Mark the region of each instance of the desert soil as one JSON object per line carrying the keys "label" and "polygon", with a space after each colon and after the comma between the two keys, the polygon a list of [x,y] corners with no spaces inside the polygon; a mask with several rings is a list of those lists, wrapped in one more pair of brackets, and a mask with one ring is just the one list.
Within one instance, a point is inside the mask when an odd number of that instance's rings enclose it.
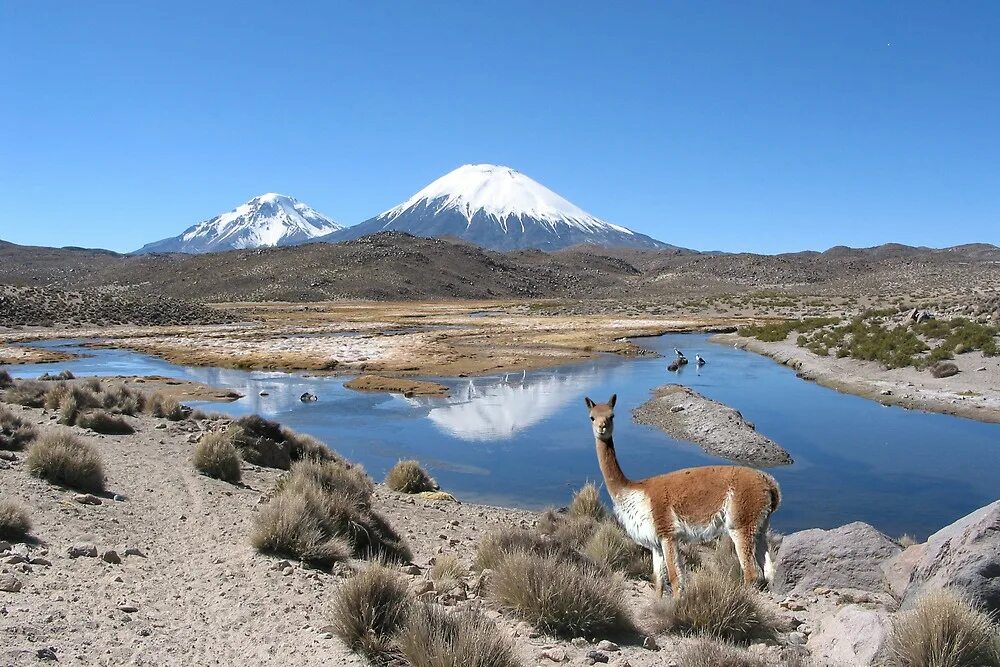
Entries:
{"label": "desert soil", "polygon": [[[102,436],[74,427],[75,432],[99,450],[105,466],[109,492],[96,505],[77,502],[75,493],[30,476],[23,467],[23,452],[0,464],[2,496],[16,498],[32,510],[34,542],[0,549],[0,575],[13,575],[22,586],[18,592],[0,592],[0,665],[41,665],[47,648],[65,665],[362,665],[330,631],[330,597],[359,561],[327,573],[257,553],[248,542],[254,516],[281,472],[244,464],[242,484],[234,485],[197,474],[190,461],[194,444],[204,430],[225,424],[208,420],[171,422],[145,416],[129,419],[137,433],[126,436]],[[537,516],[524,511],[403,496],[379,485],[375,505],[406,538],[413,550],[416,570],[426,570],[439,554],[453,554],[468,566],[482,536],[496,526],[532,526]],[[575,644],[539,634],[476,596],[472,575],[468,600],[437,599],[447,604],[481,608],[514,643],[526,666],[540,663],[542,652],[552,649],[580,665],[599,637]],[[609,654],[612,664],[638,667],[668,664],[684,640],[671,636],[657,636],[658,651],[641,648],[642,636]],[[630,580],[627,591],[628,606],[640,620],[652,597],[649,583]],[[53,415],[42,410],[8,406],[43,429],[56,429]],[[77,544],[95,545],[99,557],[70,557],[68,549]],[[813,622],[809,610],[785,620],[790,627]],[[810,604],[820,614],[836,603],[819,597]],[[426,575],[404,574],[416,588]],[[776,655],[780,648],[761,646],[760,652]]]}
{"label": "desert soil", "polygon": [[877,401],[883,404],[954,415],[986,422],[1000,423],[1000,357],[985,357],[979,351],[958,355],[952,360],[961,372],[949,378],[934,378],[929,372],[910,367],[887,370],[877,363],[833,356],[823,357],[797,345],[790,335],[788,340],[773,343],[731,334],[721,334],[712,338],[716,342],[730,344],[765,355],[796,370],[799,376],[837,390]]}
{"label": "desert soil", "polygon": [[789,453],[774,441],[756,431],[755,426],[743,418],[739,411],[706,397],[687,387],[675,384],[668,384],[655,389],[651,398],[633,410],[633,418],[637,423],[656,426],[675,439],[691,442],[699,446],[708,453],[736,462],[761,467],[790,464],[793,460]]}

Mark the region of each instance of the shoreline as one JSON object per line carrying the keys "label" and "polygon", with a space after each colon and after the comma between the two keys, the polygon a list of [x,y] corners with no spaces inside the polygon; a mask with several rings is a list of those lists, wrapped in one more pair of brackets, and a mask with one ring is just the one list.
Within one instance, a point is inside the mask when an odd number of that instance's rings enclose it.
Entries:
{"label": "shoreline", "polygon": [[[821,357],[789,340],[772,343],[728,333],[713,335],[709,340],[717,344],[730,345],[765,356],[796,371],[797,377],[843,393],[875,401],[883,405],[949,415],[986,423],[1000,423],[1000,364],[997,358],[984,358],[978,353],[960,355],[954,360],[962,372],[950,378],[933,378],[930,374],[911,367],[887,370],[874,363],[847,358]],[[985,371],[975,370],[986,367]]]}

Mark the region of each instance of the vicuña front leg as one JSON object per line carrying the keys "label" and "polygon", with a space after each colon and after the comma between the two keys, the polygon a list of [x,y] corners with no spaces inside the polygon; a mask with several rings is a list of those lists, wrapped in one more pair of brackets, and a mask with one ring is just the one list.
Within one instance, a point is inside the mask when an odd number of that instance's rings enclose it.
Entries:
{"label": "vicu\u00f1a front leg", "polygon": [[763,572],[758,568],[757,557],[757,543],[755,531],[750,528],[737,528],[729,531],[734,544],[737,556],[742,570],[744,581],[747,586],[757,586],[759,581],[763,580]]}

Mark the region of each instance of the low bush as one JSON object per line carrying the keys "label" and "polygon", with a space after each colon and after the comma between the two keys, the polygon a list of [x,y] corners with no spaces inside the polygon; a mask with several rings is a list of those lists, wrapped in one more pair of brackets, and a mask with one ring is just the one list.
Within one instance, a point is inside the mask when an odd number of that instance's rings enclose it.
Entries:
{"label": "low bush", "polygon": [[331,619],[337,636],[352,650],[362,655],[374,664],[386,664],[398,655],[394,640],[395,636],[404,630],[413,608],[406,581],[399,574],[374,563],[343,583],[337,590],[333,599]]}
{"label": "low bush", "polygon": [[199,441],[194,451],[193,462],[196,469],[207,476],[233,483],[239,482],[241,478],[241,460],[238,452],[232,442],[224,433],[213,432],[204,435]]}
{"label": "low bush", "polygon": [[4,395],[4,399],[6,402],[20,405],[28,407],[40,408],[44,406],[47,389],[46,385],[36,381],[16,381],[13,386],[6,389]]}
{"label": "low bush", "polygon": [[650,577],[652,568],[652,561],[650,552],[630,539],[618,524],[609,520],[600,524],[585,545],[583,552],[591,560],[612,570],[620,572],[631,578]]}
{"label": "low bush", "polygon": [[568,508],[568,513],[572,516],[576,517],[585,516],[600,521],[606,518],[608,514],[606,509],[601,501],[600,492],[595,484],[591,482],[585,485],[575,493]]}
{"label": "low bush", "polygon": [[967,601],[948,591],[934,591],[920,599],[913,610],[901,613],[894,621],[890,642],[894,664],[900,667],[962,667],[974,665],[978,667],[1000,667],[1000,637],[993,619],[986,614],[977,610]]}
{"label": "low bush", "polygon": [[775,617],[764,608],[759,592],[747,587],[724,568],[704,567],[689,575],[681,595],[677,598],[657,600],[650,609],[651,623],[655,631],[702,635],[738,643],[772,640],[775,636]]}
{"label": "low bush", "polygon": [[37,431],[33,425],[5,408],[0,407],[0,450],[21,451],[37,436]]}
{"label": "low bush", "polygon": [[5,389],[12,386],[15,382],[9,372],[3,369],[0,369],[0,389]]}
{"label": "low bush", "polygon": [[396,463],[386,476],[385,483],[389,488],[395,491],[408,494],[414,494],[427,491],[433,491],[438,488],[435,482],[416,460],[405,460]]}
{"label": "low bush", "polygon": [[122,383],[104,391],[101,397],[101,404],[104,409],[131,416],[134,416],[143,412],[145,408],[145,396],[140,392],[131,390]]}
{"label": "low bush", "polygon": [[295,491],[305,487],[316,487],[326,492],[339,494],[345,496],[360,508],[370,508],[374,488],[374,484],[360,465],[330,461],[318,461],[311,458],[292,464],[289,474],[285,475],[279,480],[277,488],[281,491],[288,489]]}
{"label": "low bush", "polygon": [[411,667],[517,667],[521,665],[510,642],[500,634],[495,623],[478,612],[470,610],[450,613],[435,605],[419,604],[410,612],[408,621],[398,637],[399,650]]}
{"label": "low bush", "polygon": [[929,370],[932,376],[936,378],[946,378],[955,375],[959,372],[957,365],[951,362],[942,361],[934,364]]}
{"label": "low bush", "polygon": [[495,600],[521,618],[533,624],[541,631],[569,638],[580,636],[590,637],[631,630],[633,626],[624,605],[623,594],[623,582],[617,575],[609,576],[592,567],[588,567],[553,555],[541,556],[533,553],[515,552],[501,559],[494,569],[489,581],[489,593]]}
{"label": "low bush", "polygon": [[180,421],[184,419],[186,415],[185,409],[175,398],[156,393],[152,396],[147,403],[147,409],[152,416],[166,419],[172,421]]}
{"label": "low bush", "polygon": [[286,427],[281,427],[281,433],[288,444],[290,461],[310,460],[317,461],[334,461],[345,462],[342,458],[326,446],[326,444],[315,438],[306,434],[298,433]]}
{"label": "low bush", "polygon": [[551,556],[585,566],[593,566],[592,561],[564,543],[554,540],[521,528],[504,528],[488,534],[480,541],[473,564],[474,570],[495,569],[509,555],[522,553],[533,554],[539,556]]}
{"label": "low bush", "polygon": [[10,499],[1,499],[0,504],[0,538],[15,540],[21,540],[30,532],[32,525],[29,513],[24,506]]}
{"label": "low bush", "polygon": [[92,410],[79,415],[76,419],[76,425],[102,434],[113,435],[126,435],[134,433],[134,429],[124,418],[119,415],[114,415],[102,410]]}
{"label": "low bush", "polygon": [[321,506],[304,494],[282,493],[273,498],[260,512],[255,519],[251,540],[252,545],[262,552],[299,559],[318,567],[329,568],[337,562],[348,559],[351,554],[351,547],[342,537],[329,535],[324,529],[324,518]]}
{"label": "low bush", "polygon": [[429,574],[430,579],[435,583],[436,590],[441,591],[449,591],[460,585],[463,579],[468,574],[465,566],[454,556],[445,554],[437,556],[434,563],[430,569]]}
{"label": "low bush", "polygon": [[64,370],[55,374],[45,373],[38,378],[39,381],[62,381],[75,379],[75,375],[69,370]]}
{"label": "low bush", "polygon": [[746,649],[707,639],[701,639],[684,644],[680,649],[679,662],[686,667],[766,667],[770,664],[765,657],[750,652]]}
{"label": "low bush", "polygon": [[52,430],[43,432],[30,447],[25,458],[25,466],[29,473],[52,483],[76,489],[80,491],[96,493],[104,491],[104,475],[103,466],[99,455],[95,449],[69,432]]}

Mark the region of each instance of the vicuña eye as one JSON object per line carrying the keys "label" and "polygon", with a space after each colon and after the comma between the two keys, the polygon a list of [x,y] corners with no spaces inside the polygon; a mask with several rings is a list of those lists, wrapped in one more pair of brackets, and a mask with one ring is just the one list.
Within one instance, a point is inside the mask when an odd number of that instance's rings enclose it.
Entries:
{"label": "vicu\u00f1a eye", "polygon": [[595,419],[592,415],[590,418],[590,419],[592,422],[596,420]]}

